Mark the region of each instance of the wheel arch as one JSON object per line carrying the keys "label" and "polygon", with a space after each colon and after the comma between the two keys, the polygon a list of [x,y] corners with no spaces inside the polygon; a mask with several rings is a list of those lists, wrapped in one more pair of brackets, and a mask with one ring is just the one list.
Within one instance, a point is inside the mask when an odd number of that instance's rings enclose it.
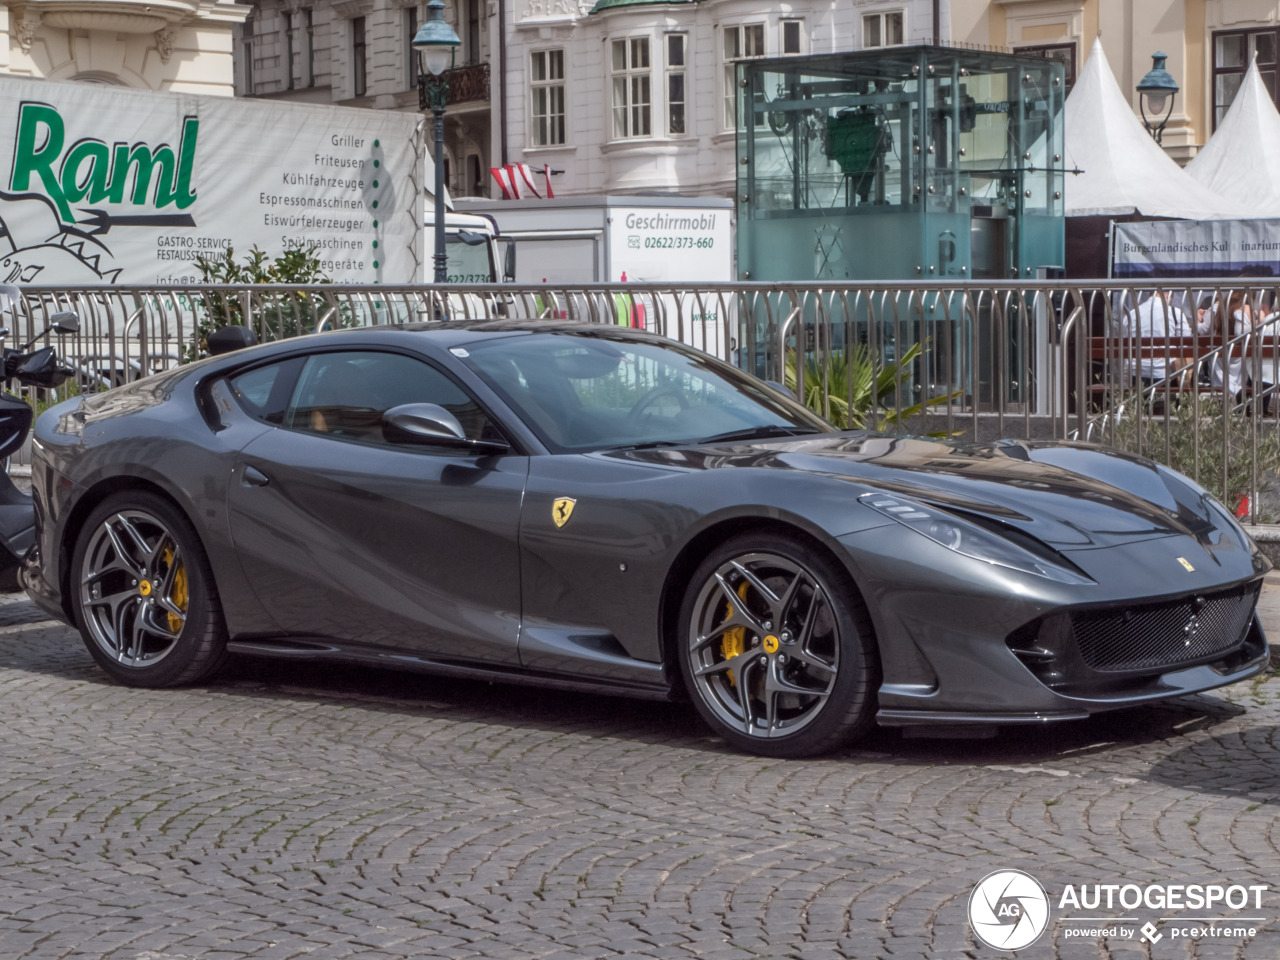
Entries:
{"label": "wheel arch", "polygon": [[[848,558],[841,553],[831,540],[799,523],[784,518],[753,515],[725,518],[696,533],[681,549],[669,569],[663,585],[659,606],[659,634],[663,665],[673,690],[680,696],[685,696],[679,668],[675,657],[679,632],[679,614],[687,591],[692,588],[691,578],[698,566],[720,542],[742,534],[776,535],[800,541],[826,555],[835,568],[843,572],[856,601],[866,607],[866,600]],[[871,648],[878,652],[879,646],[874,630],[873,618],[867,616],[867,622],[872,631]]]}

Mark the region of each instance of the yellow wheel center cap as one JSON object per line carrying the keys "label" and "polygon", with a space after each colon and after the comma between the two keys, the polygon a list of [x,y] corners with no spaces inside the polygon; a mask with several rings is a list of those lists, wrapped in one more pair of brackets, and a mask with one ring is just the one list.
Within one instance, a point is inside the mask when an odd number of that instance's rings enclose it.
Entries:
{"label": "yellow wheel center cap", "polygon": [[151,582],[142,579],[139,583],[138,588],[140,594],[145,597],[150,595],[152,590]]}
{"label": "yellow wheel center cap", "polygon": [[765,637],[763,641],[763,648],[767,654],[771,654],[776,653],[779,648],[779,641],[777,637],[771,634]]}

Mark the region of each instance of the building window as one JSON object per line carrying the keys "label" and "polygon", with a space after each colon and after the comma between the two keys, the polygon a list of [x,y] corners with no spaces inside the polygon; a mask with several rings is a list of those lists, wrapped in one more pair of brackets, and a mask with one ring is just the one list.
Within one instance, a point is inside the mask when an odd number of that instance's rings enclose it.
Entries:
{"label": "building window", "polygon": [[1280,45],[1280,29],[1268,29],[1214,33],[1213,38],[1213,66],[1214,126],[1221,122],[1239,89],[1251,61],[1256,55],[1259,72],[1272,100],[1276,101],[1277,50]]}
{"label": "building window", "polygon": [[356,98],[365,96],[367,91],[367,57],[365,21],[364,16],[351,20],[353,88],[353,94]]}
{"label": "building window", "polygon": [[611,41],[611,60],[613,140],[651,136],[650,43],[647,37]]}
{"label": "building window", "polygon": [[780,47],[782,55],[797,55],[803,53],[803,34],[802,29],[803,21],[794,19],[785,19],[780,22]]}
{"label": "building window", "polygon": [[862,19],[863,47],[868,48],[903,45],[905,35],[905,14],[901,12],[865,14]]}
{"label": "building window", "polygon": [[418,10],[416,4],[405,8],[405,23],[406,39],[405,50],[408,85],[409,89],[417,88],[419,73],[419,61],[417,52],[413,46],[413,41],[418,31]]}
{"label": "building window", "polygon": [[1064,65],[1066,89],[1068,93],[1073,86],[1076,78],[1076,43],[1070,43],[1027,46],[1019,46],[1014,48],[1014,52],[1021,55],[1041,57],[1060,61]]}
{"label": "building window", "polygon": [[687,133],[686,120],[687,85],[686,61],[687,35],[682,33],[674,33],[665,35],[664,42],[666,58],[667,130],[669,136],[680,136]]}
{"label": "building window", "polygon": [[735,129],[737,125],[736,100],[736,73],[735,64],[738,60],[763,57],[765,53],[764,24],[740,24],[725,27],[723,35],[723,57],[724,61],[723,76],[724,91],[723,124],[726,129]]}
{"label": "building window", "polygon": [[466,7],[466,42],[465,53],[467,58],[466,62],[470,64],[480,63],[482,61],[480,39],[480,0],[467,0]]}
{"label": "building window", "polygon": [[251,96],[255,93],[254,64],[253,20],[245,20],[242,25],[242,31],[241,35],[243,71],[242,75],[244,92],[246,96]]}
{"label": "building window", "polygon": [[290,90],[294,89],[294,31],[293,14],[282,11],[284,52],[285,89]]}
{"label": "building window", "polygon": [[315,84],[315,44],[313,11],[309,8],[302,11],[305,49],[304,53],[305,69],[305,85],[312,88]]}
{"label": "building window", "polygon": [[534,146],[562,145],[566,142],[564,50],[535,51],[531,54],[530,75],[531,84],[532,142]]}

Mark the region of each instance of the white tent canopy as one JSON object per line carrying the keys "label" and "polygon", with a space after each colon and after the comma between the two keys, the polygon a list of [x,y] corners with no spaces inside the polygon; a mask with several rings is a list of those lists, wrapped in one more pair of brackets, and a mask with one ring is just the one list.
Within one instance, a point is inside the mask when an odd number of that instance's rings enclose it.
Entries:
{"label": "white tent canopy", "polygon": [[1146,216],[1201,220],[1248,218],[1258,215],[1254,206],[1223,197],[1187,174],[1155,142],[1137,118],[1115,80],[1099,38],[1065,104],[1066,170],[1081,169],[1081,174],[1065,174],[1066,216],[1121,216],[1138,213]]}
{"label": "white tent canopy", "polygon": [[1263,82],[1255,61],[1250,67],[1229,110],[1211,139],[1186,168],[1186,172],[1201,184],[1228,199],[1249,206],[1253,218],[1280,218],[1280,117]]}

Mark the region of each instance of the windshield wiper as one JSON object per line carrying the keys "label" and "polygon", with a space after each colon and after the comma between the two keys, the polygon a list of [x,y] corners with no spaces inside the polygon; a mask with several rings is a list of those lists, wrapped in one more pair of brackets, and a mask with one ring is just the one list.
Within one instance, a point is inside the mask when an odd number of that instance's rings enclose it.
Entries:
{"label": "windshield wiper", "polygon": [[797,426],[771,425],[761,425],[755,427],[747,428],[707,437],[695,442],[701,444],[780,437],[817,434],[821,432],[813,428]]}

